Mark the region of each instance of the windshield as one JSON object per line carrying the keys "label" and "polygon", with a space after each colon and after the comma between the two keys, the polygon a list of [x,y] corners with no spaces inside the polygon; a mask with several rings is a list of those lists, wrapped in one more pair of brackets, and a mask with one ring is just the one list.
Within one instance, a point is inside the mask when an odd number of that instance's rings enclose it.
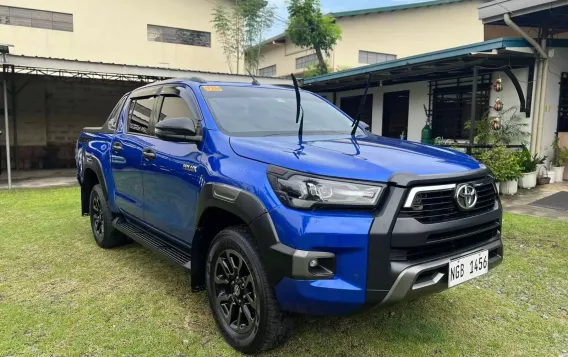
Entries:
{"label": "windshield", "polygon": [[[202,86],[201,91],[217,124],[222,130],[230,135],[243,136],[298,135],[299,123],[296,123],[296,110],[297,106],[295,92],[289,89],[263,88],[228,86]],[[304,112],[304,119],[303,134],[350,134],[352,129],[352,121],[328,102],[308,92],[301,92],[301,102]],[[364,134],[359,128],[356,134]]]}

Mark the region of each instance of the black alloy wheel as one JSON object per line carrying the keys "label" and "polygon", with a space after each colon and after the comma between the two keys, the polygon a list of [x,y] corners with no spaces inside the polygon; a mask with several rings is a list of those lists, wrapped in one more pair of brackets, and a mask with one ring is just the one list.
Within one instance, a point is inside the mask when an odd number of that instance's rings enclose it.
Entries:
{"label": "black alloy wheel", "polygon": [[104,216],[102,211],[102,207],[101,200],[99,195],[95,195],[91,202],[91,218],[92,228],[95,235],[100,237],[104,236]]}
{"label": "black alloy wheel", "polygon": [[92,188],[89,201],[89,211],[91,227],[96,243],[101,247],[107,249],[122,245],[128,243],[128,239],[112,225],[113,219],[117,217],[111,212],[106,201],[104,192],[99,183]]}
{"label": "black alloy wheel", "polygon": [[257,299],[255,283],[248,265],[242,255],[237,251],[230,249],[225,249],[218,257],[215,263],[214,272],[214,288],[216,299],[216,307],[220,313],[226,326],[236,333],[241,334],[247,334],[254,328],[258,329],[260,319],[257,303]]}

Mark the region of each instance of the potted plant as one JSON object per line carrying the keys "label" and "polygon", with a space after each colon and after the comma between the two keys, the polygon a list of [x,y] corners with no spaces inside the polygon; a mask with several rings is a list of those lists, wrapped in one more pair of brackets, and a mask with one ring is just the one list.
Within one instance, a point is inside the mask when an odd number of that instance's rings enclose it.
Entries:
{"label": "potted plant", "polygon": [[524,148],[519,152],[518,160],[522,171],[522,175],[519,179],[519,187],[522,188],[529,189],[535,187],[537,182],[537,166],[544,163],[547,157],[546,156],[542,157],[538,156],[536,153],[531,156],[530,151],[526,147],[522,147]]}
{"label": "potted plant", "polygon": [[559,143],[559,139],[557,136],[552,143],[552,147],[554,150],[555,157],[552,163],[552,167],[551,169],[554,174],[554,179],[550,178],[552,184],[554,180],[558,181],[562,181],[564,175],[565,165],[568,160],[568,148],[560,147]]}
{"label": "potted plant", "polygon": [[497,146],[480,154],[478,158],[483,163],[490,169],[495,179],[499,193],[512,195],[517,192],[518,180],[522,175],[522,170],[519,161],[518,154],[508,151],[504,146]]}

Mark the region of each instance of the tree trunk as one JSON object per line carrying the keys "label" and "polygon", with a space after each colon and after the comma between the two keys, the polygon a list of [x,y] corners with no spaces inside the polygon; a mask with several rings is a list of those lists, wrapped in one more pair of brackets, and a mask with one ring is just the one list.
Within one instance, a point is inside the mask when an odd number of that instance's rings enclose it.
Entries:
{"label": "tree trunk", "polygon": [[322,53],[321,49],[316,47],[315,49],[317,58],[318,58],[320,70],[322,74],[324,74],[328,73],[328,70]]}

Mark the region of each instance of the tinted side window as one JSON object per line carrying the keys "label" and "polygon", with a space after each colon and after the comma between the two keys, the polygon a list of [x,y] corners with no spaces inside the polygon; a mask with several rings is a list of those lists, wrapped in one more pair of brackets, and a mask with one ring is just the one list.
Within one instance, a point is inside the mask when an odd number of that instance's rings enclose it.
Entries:
{"label": "tinted side window", "polygon": [[123,106],[126,99],[127,95],[126,95],[122,97],[114,108],[110,115],[108,119],[108,128],[112,130],[115,130],[122,111]]}
{"label": "tinted side window", "polygon": [[129,111],[128,132],[135,133],[144,134],[148,134],[148,130],[153,107],[156,99],[155,97],[151,97],[153,98],[138,99],[131,101]]}
{"label": "tinted side window", "polygon": [[185,101],[179,97],[164,97],[162,106],[158,122],[174,118],[179,118],[183,117],[186,118],[190,118],[194,117]]}

